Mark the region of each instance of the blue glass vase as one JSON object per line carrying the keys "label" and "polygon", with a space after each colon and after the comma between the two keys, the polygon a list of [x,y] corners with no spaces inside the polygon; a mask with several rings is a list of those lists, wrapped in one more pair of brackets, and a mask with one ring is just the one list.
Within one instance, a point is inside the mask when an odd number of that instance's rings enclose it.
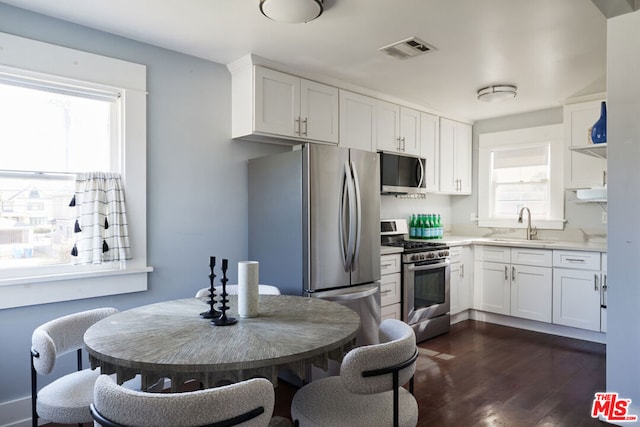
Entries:
{"label": "blue glass vase", "polygon": [[593,126],[591,133],[591,138],[593,143],[606,143],[607,139],[607,119],[606,104],[603,100],[601,103],[601,113],[600,117]]}

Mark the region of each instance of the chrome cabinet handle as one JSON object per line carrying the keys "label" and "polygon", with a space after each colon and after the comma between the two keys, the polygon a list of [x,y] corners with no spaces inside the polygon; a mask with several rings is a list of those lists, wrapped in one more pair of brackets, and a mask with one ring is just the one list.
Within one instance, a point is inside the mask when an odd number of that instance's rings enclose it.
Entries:
{"label": "chrome cabinet handle", "polygon": [[512,266],[512,281],[515,282],[516,278],[516,271],[514,266]]}
{"label": "chrome cabinet handle", "polygon": [[381,295],[385,295],[392,292],[392,290],[391,289],[387,289],[383,291],[381,291]]}
{"label": "chrome cabinet handle", "polygon": [[384,268],[382,269],[389,267],[390,267],[394,264],[392,263],[384,263],[386,264],[381,264],[381,268]]}
{"label": "chrome cabinet handle", "polygon": [[308,126],[308,122],[306,116],[302,121],[302,122],[304,125],[304,131],[300,133],[304,136],[307,136]]}
{"label": "chrome cabinet handle", "polygon": [[505,272],[504,277],[505,281],[508,280],[508,268],[506,265],[504,268]]}
{"label": "chrome cabinet handle", "polygon": [[403,137],[401,138],[402,144],[402,151],[405,152],[406,150],[406,146],[405,137]]}
{"label": "chrome cabinet handle", "polygon": [[585,263],[586,260],[585,259],[571,258],[565,258],[565,261],[572,263]]}
{"label": "chrome cabinet handle", "polygon": [[464,278],[464,264],[461,264],[460,267],[460,278]]}
{"label": "chrome cabinet handle", "polygon": [[294,120],[295,124],[295,129],[298,129],[293,131],[296,135],[300,135],[300,117],[298,117]]}
{"label": "chrome cabinet handle", "polygon": [[594,274],[594,290],[597,291],[598,291],[598,274]]}
{"label": "chrome cabinet handle", "polygon": [[397,149],[398,151],[402,151],[401,142],[401,138],[399,137],[396,138],[397,144]]}

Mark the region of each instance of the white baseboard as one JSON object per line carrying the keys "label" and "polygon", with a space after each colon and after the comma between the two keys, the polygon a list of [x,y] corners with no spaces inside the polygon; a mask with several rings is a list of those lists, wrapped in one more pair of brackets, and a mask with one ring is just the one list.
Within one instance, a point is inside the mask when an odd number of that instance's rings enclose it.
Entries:
{"label": "white baseboard", "polygon": [[31,397],[28,396],[23,398],[11,401],[4,402],[0,402],[0,427],[31,427]]}
{"label": "white baseboard", "polygon": [[480,311],[471,309],[469,312],[469,318],[475,320],[528,330],[555,335],[599,343],[606,344],[606,333],[592,331],[576,328],[525,319]]}

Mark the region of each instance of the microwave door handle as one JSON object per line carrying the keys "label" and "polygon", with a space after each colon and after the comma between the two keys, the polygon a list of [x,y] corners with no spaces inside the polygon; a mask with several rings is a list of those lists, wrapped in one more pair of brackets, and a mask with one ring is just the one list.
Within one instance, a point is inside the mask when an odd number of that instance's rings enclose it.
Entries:
{"label": "microwave door handle", "polygon": [[423,159],[419,158],[417,159],[420,170],[420,177],[418,181],[418,186],[417,184],[418,189],[420,189],[422,185],[424,179],[425,173],[424,166],[421,160]]}
{"label": "microwave door handle", "polygon": [[351,168],[353,175],[355,198],[356,212],[355,216],[356,224],[356,232],[355,237],[354,252],[352,262],[352,271],[353,271],[355,263],[359,256],[359,252],[361,241],[361,236],[362,208],[360,188],[357,170],[354,163],[351,161]]}
{"label": "microwave door handle", "polygon": [[346,168],[343,171],[341,187],[339,209],[339,228],[340,250],[344,268],[348,272],[347,265],[347,245],[344,227],[345,211],[346,208],[345,203],[345,199],[348,197],[347,192],[347,182],[348,176]]}

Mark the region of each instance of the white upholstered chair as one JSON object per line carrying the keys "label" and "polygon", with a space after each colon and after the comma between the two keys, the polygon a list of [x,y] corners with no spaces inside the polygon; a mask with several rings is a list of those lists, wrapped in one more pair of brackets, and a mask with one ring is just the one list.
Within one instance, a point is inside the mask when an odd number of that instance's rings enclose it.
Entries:
{"label": "white upholstered chair", "polygon": [[[418,404],[412,393],[417,354],[416,340],[413,329],[405,323],[394,319],[387,319],[381,322],[379,330],[380,343],[356,348],[347,353],[341,365],[339,376],[333,376],[314,381],[302,387],[294,396],[291,408],[291,414],[296,426],[304,427],[313,426],[321,427],[356,426],[416,426],[418,418]],[[410,392],[401,386],[410,382]]]}
{"label": "white upholstered chair", "polygon": [[[83,337],[86,330],[92,325],[98,321],[117,312],[116,308],[98,308],[64,316],[50,321],[36,328],[32,335],[31,359],[32,423],[34,427],[38,425],[38,418],[61,424],[71,424],[88,422],[92,420],[89,408],[93,398],[93,389],[95,381],[100,374],[100,370],[82,369],[82,349],[84,345]],[[58,378],[41,389],[37,390],[37,375],[50,375],[55,365],[58,357],[71,352],[77,352],[77,371]]]}
{"label": "white upholstered chair", "polygon": [[101,375],[95,383],[94,402],[91,406],[91,412],[97,426],[108,427],[182,427],[205,426],[212,427],[233,426],[252,427],[285,426],[292,424],[288,419],[272,416],[275,400],[274,388],[271,382],[262,378],[258,378],[215,388],[179,393],[151,393],[130,390],[117,385],[109,376]]}
{"label": "white upholstered chair", "polygon": [[[258,293],[265,295],[281,295],[280,289],[275,286],[271,285],[259,284]],[[205,298],[209,297],[210,292],[210,287],[209,287],[198,290],[195,296],[197,298]],[[238,291],[238,284],[226,285],[226,290],[229,295],[237,295]],[[222,293],[222,286],[216,286],[215,291],[218,296]]]}

